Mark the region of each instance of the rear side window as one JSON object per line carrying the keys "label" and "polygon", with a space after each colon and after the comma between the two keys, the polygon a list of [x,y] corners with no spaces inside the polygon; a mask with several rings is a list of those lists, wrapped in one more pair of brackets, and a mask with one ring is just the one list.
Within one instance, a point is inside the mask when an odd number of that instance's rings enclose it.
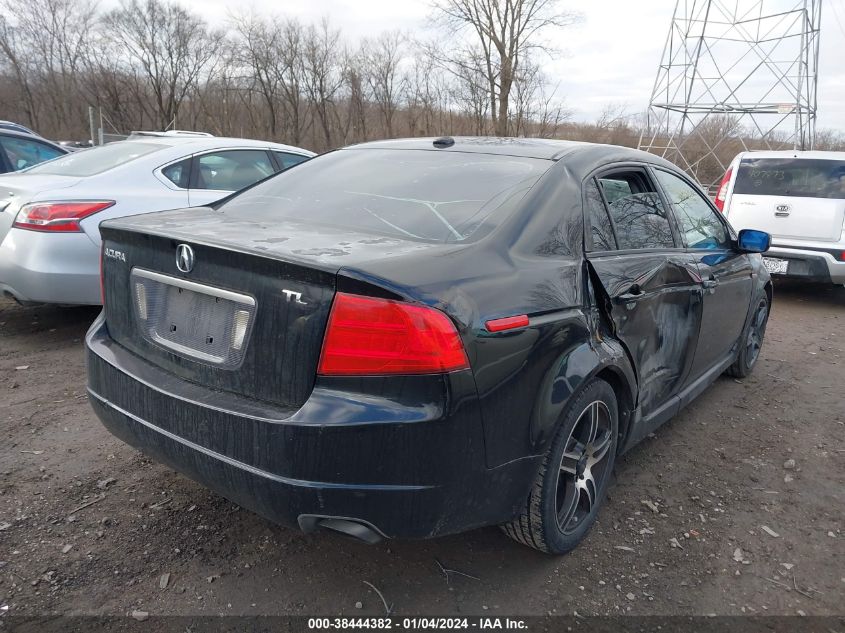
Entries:
{"label": "rear side window", "polygon": [[607,208],[615,230],[616,240],[620,250],[671,248],[675,246],[669,218],[661,199],[645,173],[638,169],[601,176],[597,181],[608,203]]}
{"label": "rear side window", "polygon": [[220,207],[220,211],[263,222],[286,221],[345,228],[366,233],[375,233],[425,242],[460,242],[476,239],[491,229],[508,213],[513,210],[526,193],[554,163],[548,160],[450,151],[367,149],[338,150],[309,160],[293,170],[282,173],[232,199]]}
{"label": "rear side window", "polygon": [[190,158],[168,166],[162,169],[162,174],[175,185],[181,188],[187,188],[190,174],[191,159]]}
{"label": "rear side window", "polygon": [[747,195],[765,195],[778,196],[845,199],[845,161],[821,159],[787,158],[745,158],[740,161],[733,193]]}
{"label": "rear side window", "polygon": [[32,140],[8,136],[0,136],[0,146],[5,153],[13,170],[17,171],[31,167],[65,154],[66,153],[44,143]]}
{"label": "rear side window", "polygon": [[170,147],[170,145],[146,143],[135,141],[124,141],[109,144],[91,149],[71,153],[57,160],[34,167],[29,173],[70,176],[75,177],[86,177],[99,174],[160,150]]}
{"label": "rear side window", "polygon": [[271,163],[269,155],[263,150],[232,150],[206,154],[197,158],[197,168],[196,181],[191,187],[195,189],[226,191],[237,191],[246,187],[275,173],[275,169]]}
{"label": "rear side window", "polygon": [[609,251],[616,250],[616,242],[612,226],[598,186],[594,179],[589,179],[585,189],[587,218],[590,224],[590,229],[592,240],[592,251]]}
{"label": "rear side window", "polygon": [[278,151],[272,151],[278,163],[282,170],[287,169],[299,163],[306,161],[310,157],[301,155]]}

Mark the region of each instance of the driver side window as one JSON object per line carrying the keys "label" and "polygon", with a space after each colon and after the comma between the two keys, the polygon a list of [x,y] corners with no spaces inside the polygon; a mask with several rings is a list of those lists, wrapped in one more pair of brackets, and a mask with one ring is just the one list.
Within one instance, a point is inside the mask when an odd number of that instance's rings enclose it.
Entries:
{"label": "driver side window", "polygon": [[723,222],[717,217],[716,212],[697,190],[682,179],[675,175],[658,169],[656,170],[657,177],[674,209],[685,246],[689,248],[704,249],[710,250],[727,248],[730,244],[730,238]]}

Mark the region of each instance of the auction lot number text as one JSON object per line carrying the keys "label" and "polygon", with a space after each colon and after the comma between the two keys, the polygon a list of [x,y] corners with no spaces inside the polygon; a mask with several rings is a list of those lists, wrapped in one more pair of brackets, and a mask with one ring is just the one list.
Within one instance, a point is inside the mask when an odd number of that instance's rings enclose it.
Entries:
{"label": "auction lot number text", "polygon": [[308,630],[347,630],[351,629],[400,630],[449,630],[453,629],[462,630],[527,630],[527,625],[524,620],[513,618],[485,617],[469,618],[439,617],[414,617],[396,618],[392,617],[374,618],[357,617],[359,618],[308,618]]}

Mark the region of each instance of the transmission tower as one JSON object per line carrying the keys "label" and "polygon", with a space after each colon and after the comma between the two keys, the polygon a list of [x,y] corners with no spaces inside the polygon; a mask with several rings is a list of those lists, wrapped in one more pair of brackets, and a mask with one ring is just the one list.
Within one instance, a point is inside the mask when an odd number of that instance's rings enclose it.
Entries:
{"label": "transmission tower", "polygon": [[679,165],[706,186],[714,184],[722,175],[736,152],[754,149],[813,149],[815,133],[821,0],[677,0],[675,9],[649,105],[647,126],[640,138],[639,148],[664,156]]}

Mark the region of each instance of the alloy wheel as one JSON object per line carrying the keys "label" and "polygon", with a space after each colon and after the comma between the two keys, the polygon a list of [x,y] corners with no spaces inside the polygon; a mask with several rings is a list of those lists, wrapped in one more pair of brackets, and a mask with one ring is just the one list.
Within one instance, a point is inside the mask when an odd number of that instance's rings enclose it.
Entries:
{"label": "alloy wheel", "polygon": [[556,491],[555,506],[558,526],[563,534],[568,535],[577,530],[592,513],[599,503],[598,495],[604,488],[605,481],[609,474],[609,449],[612,444],[612,423],[610,411],[604,402],[598,400],[589,404],[579,416],[566,442],[559,469]]}
{"label": "alloy wheel", "polygon": [[768,314],[768,302],[764,300],[759,304],[750,327],[746,344],[746,354],[747,362],[749,367],[753,366],[759,355],[762,345],[766,327]]}

